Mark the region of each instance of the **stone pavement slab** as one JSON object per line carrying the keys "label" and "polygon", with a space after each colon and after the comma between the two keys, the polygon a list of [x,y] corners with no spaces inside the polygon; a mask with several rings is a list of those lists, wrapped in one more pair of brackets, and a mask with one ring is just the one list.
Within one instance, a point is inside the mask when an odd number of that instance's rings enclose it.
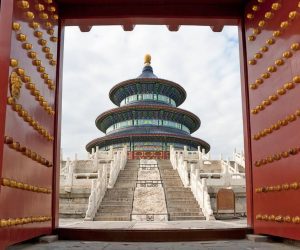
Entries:
{"label": "stone pavement slab", "polygon": [[237,228],[242,228],[247,227],[246,219],[230,220],[223,220],[225,221],[217,220],[211,221],[199,220],[177,221],[166,221],[162,222],[158,221],[149,222],[145,221],[88,221],[69,219],[61,219],[59,225],[64,228],[68,228],[87,229],[87,228],[94,229],[150,229],[148,230],[155,229],[214,229]]}
{"label": "stone pavement slab", "polygon": [[9,250],[61,250],[70,249],[107,250],[291,250],[300,249],[294,246],[287,245],[280,243],[256,242],[245,240],[232,240],[228,241],[213,241],[191,242],[181,242],[161,243],[129,242],[97,242],[75,241],[59,241],[46,244],[45,243],[31,244],[27,244],[11,247],[10,246]]}

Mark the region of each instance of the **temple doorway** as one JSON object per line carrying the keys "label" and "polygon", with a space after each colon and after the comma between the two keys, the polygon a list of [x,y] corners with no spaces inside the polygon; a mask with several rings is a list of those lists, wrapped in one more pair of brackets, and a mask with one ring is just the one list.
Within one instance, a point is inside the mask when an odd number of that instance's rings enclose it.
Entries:
{"label": "temple doorway", "polygon": [[[242,112],[241,103],[241,83],[239,59],[238,31],[237,27],[231,26],[225,27],[223,32],[213,32],[209,27],[183,26],[176,32],[169,32],[165,26],[136,26],[132,32],[125,32],[118,26],[95,26],[88,32],[82,32],[76,27],[68,27],[65,31],[65,41],[63,83],[62,138],[60,185],[60,228],[126,228],[150,229],[211,228],[247,228],[246,192]],[[135,130],[148,129],[152,139],[147,141],[131,137],[128,142],[121,136],[129,127],[135,125]],[[153,109],[132,119],[132,112],[139,112],[137,103],[142,101],[144,106],[160,101],[160,114]],[[152,138],[166,132],[171,134],[181,130],[178,137],[169,139],[166,135],[160,141]],[[187,143],[182,137],[191,133],[202,140]],[[142,92],[137,94],[134,86],[128,84],[132,79],[141,85]],[[157,79],[166,79],[160,93],[152,91],[159,87]],[[109,139],[115,130],[120,135],[111,141],[100,139],[106,134]],[[122,94],[115,86],[121,85],[124,97],[119,101],[112,93]],[[152,58],[150,65],[144,65],[144,55],[150,53]],[[146,88],[142,86],[142,74],[147,74]],[[191,121],[181,120],[180,115],[187,116]],[[90,97],[82,101],[78,102],[82,95]],[[178,111],[173,108],[182,104],[179,109],[187,111]],[[229,190],[230,194],[222,194],[223,190]],[[108,120],[113,115],[114,124]],[[162,108],[167,106],[171,106],[166,111]],[[197,126],[197,116],[201,121]],[[158,76],[152,79],[149,74]],[[164,111],[166,115],[160,115]]]}

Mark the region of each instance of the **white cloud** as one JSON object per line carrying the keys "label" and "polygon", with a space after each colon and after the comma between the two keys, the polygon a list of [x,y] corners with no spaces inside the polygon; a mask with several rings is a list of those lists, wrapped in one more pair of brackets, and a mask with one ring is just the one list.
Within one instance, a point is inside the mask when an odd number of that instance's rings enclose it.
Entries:
{"label": "white cloud", "polygon": [[65,156],[73,156],[76,151],[81,158],[86,156],[85,146],[89,141],[104,135],[96,127],[94,121],[99,114],[114,107],[108,96],[109,90],[118,82],[139,76],[143,66],[143,56],[147,53],[151,53],[154,72],[157,76],[182,84],[187,93],[187,99],[181,107],[194,113],[200,117],[202,124],[199,130],[192,135],[205,140],[211,145],[211,154],[230,156],[234,148],[243,149],[241,102],[238,45],[238,33],[236,27],[226,27],[222,33],[214,33],[207,27],[181,27],[178,32],[170,32],[163,26],[138,26],[131,32],[124,32],[118,25],[109,27],[94,27],[89,33],[81,33],[77,27],[66,28],[65,42],[63,84],[62,148]]}

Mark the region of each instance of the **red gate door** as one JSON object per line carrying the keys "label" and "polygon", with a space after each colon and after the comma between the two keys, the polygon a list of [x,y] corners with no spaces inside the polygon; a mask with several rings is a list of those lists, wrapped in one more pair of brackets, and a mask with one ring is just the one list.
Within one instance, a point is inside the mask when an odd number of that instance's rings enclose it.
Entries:
{"label": "red gate door", "polygon": [[50,234],[52,230],[55,205],[52,201],[54,196],[54,143],[56,143],[54,126],[56,118],[55,104],[57,60],[58,29],[57,22],[58,17],[55,4],[50,0],[37,1],[33,0],[1,0],[0,27],[1,32],[0,41],[0,71],[1,92],[0,119],[0,134],[4,142],[0,147],[0,175],[1,179],[0,194],[0,250],[11,244],[44,234]]}
{"label": "red gate door", "polygon": [[300,240],[300,127],[300,28],[300,5],[299,0],[281,0],[252,0],[247,6],[245,12],[245,33],[247,60],[250,115],[251,143],[252,159],[254,227],[255,233],[267,234],[296,239]]}

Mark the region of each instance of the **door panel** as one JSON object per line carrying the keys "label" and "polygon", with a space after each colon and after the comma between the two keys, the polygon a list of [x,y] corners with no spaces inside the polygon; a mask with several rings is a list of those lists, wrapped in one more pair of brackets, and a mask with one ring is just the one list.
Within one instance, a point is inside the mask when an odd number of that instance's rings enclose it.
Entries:
{"label": "door panel", "polygon": [[300,187],[300,170],[299,166],[300,160],[300,104],[299,100],[300,92],[300,34],[299,1],[295,0],[287,1],[251,1],[246,8],[245,17],[245,26],[249,97],[250,113],[251,139],[252,162],[254,227],[255,233],[267,234],[296,239],[300,240]]}
{"label": "door panel", "polygon": [[[58,18],[55,4],[51,0],[39,1],[31,0],[25,1],[13,0],[2,0],[1,5],[6,7],[6,30],[10,37],[8,38],[10,45],[3,48],[9,57],[1,57],[1,68],[2,89],[6,89],[5,105],[3,105],[1,111],[5,131],[0,134],[4,141],[0,175],[1,179],[0,196],[0,248],[21,241],[44,234],[52,233],[52,202],[55,191],[53,187],[54,138],[56,74],[57,70],[57,50]],[[4,25],[4,12],[1,11],[1,26]]]}

